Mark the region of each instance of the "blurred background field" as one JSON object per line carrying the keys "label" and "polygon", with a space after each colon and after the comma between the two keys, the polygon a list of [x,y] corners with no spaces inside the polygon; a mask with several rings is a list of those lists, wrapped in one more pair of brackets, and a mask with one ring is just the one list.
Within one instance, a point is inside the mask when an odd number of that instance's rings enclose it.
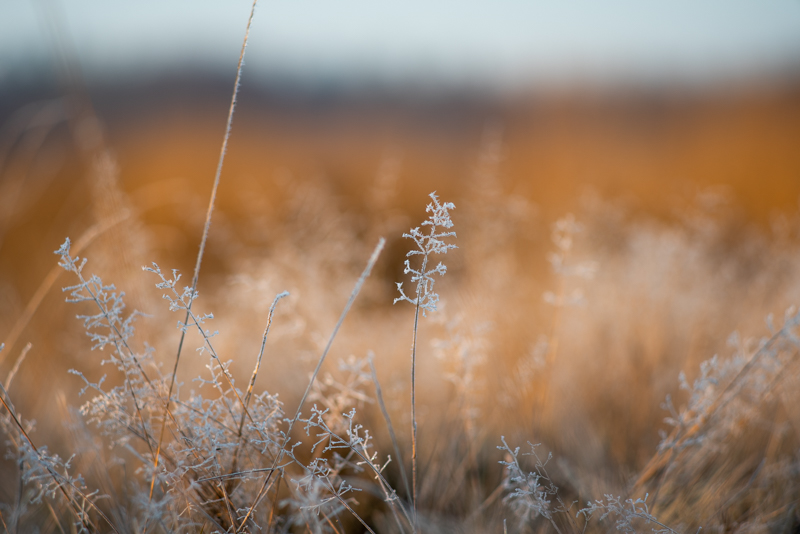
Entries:
{"label": "blurred background field", "polygon": [[[422,221],[429,191],[452,203],[458,249],[447,256],[448,274],[440,284],[443,308],[422,323],[419,361],[421,485],[431,516],[463,519],[478,505],[455,498],[457,433],[470,442],[488,496],[501,477],[499,439],[540,442],[557,457],[559,484],[578,500],[625,491],[655,453],[664,425],[666,395],[685,405],[689,394],[678,389],[681,370],[693,381],[704,359],[736,353],[729,336],[767,336],[764,318],[800,302],[800,6],[796,3],[733,2],[646,8],[619,0],[591,24],[588,2],[572,2],[566,7],[468,6],[448,24],[444,8],[416,6],[430,17],[420,21],[395,7],[369,8],[351,1],[332,13],[313,2],[305,13],[264,4],[258,11],[199,288],[201,311],[214,311],[219,351],[234,360],[234,376],[247,380],[272,298],[283,289],[292,293],[277,313],[267,352],[269,367],[257,383],[293,407],[361,268],[380,235],[388,245],[335,345],[326,369],[333,372],[336,360],[373,351],[391,412],[407,444],[408,361],[412,322],[410,309],[392,305],[409,242],[401,234]],[[91,4],[41,2],[36,8],[0,7],[0,43],[0,269],[0,377],[6,377],[26,343],[33,344],[9,391],[20,412],[37,421],[36,437],[64,454],[70,451],[65,406],[79,406],[81,381],[66,372],[75,367],[98,379],[105,372],[59,288],[73,283],[63,271],[45,290],[62,240],[86,238],[87,268],[127,292],[129,305],[151,315],[136,324],[165,366],[170,368],[177,341],[176,320],[141,267],[153,263],[191,275],[221,141],[247,5],[120,8],[119,13]],[[755,425],[772,438],[739,452],[742,472],[720,482],[709,467],[707,501],[695,508],[680,501],[667,484],[659,511],[681,525],[797,531],[797,459],[800,430],[793,366]],[[591,266],[592,277],[563,277],[551,268],[554,225],[569,213],[579,222],[567,264]],[[761,506],[745,499],[763,464],[789,466],[777,490],[761,488]],[[207,361],[186,357],[179,372],[187,392]],[[0,476],[0,502],[13,502],[16,482]],[[543,297],[547,292],[576,301],[559,308]],[[575,40],[543,31],[548,22]],[[773,506],[765,494],[786,496]]]}

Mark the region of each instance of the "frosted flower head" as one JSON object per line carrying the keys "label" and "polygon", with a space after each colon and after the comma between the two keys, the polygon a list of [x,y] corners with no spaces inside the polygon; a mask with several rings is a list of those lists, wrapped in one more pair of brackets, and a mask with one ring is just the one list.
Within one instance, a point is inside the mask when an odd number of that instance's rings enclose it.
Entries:
{"label": "frosted flower head", "polygon": [[446,254],[449,250],[457,248],[455,244],[447,243],[445,239],[451,237],[456,238],[456,232],[442,230],[454,227],[448,211],[456,208],[452,202],[439,203],[438,195],[434,192],[429,195],[433,201],[426,206],[426,212],[431,214],[421,225],[431,227],[428,233],[424,232],[418,226],[402,236],[413,240],[417,247],[409,251],[406,256],[422,255],[422,262],[419,269],[412,268],[408,259],[405,260],[404,274],[411,274],[411,282],[416,284],[416,297],[412,299],[405,294],[402,287],[403,283],[397,283],[397,288],[401,296],[395,299],[394,303],[405,300],[422,309],[424,315],[429,311],[435,311],[439,296],[433,289],[435,280],[433,275],[438,274],[442,277],[446,272],[446,266],[440,262],[431,269],[428,265],[431,254]]}

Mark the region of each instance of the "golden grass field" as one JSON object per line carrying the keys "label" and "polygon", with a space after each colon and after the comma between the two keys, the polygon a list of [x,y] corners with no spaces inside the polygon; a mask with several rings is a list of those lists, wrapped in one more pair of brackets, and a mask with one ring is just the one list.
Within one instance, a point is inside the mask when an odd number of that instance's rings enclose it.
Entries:
{"label": "golden grass field", "polygon": [[[329,408],[336,425],[352,405],[374,436],[379,465],[395,455],[370,379],[337,369],[337,362],[372,354],[408,472],[410,465],[409,369],[414,310],[404,302],[393,306],[397,281],[411,287],[402,263],[412,243],[401,235],[424,220],[431,190],[457,207],[451,213],[458,248],[442,257],[449,271],[437,284],[440,309],[420,319],[417,347],[417,418],[419,430],[418,524],[421,532],[582,531],[587,501],[603,499],[588,528],[609,531],[620,516],[637,532],[662,529],[640,511],[626,516],[603,495],[648,499],[649,513],[674,532],[796,532],[800,523],[800,423],[797,352],[790,306],[800,304],[800,85],[772,80],[726,88],[569,90],[491,97],[473,94],[323,93],[244,87],[233,128],[198,288],[197,311],[212,312],[213,343],[240,388],[250,378],[273,297],[285,289],[291,294],[278,303],[255,390],[278,394],[290,418],[348,296],[380,236],[387,244],[334,342],[311,400]],[[127,305],[149,315],[136,320],[135,350],[150,345],[165,377],[171,374],[180,333],[153,275],[140,269],[155,262],[166,272],[178,268],[190,282],[227,113],[226,90],[188,80],[96,89],[92,115],[64,100],[29,101],[10,95],[0,154],[0,337],[0,378],[8,377],[27,343],[32,344],[9,386],[7,399],[26,420],[37,420],[30,438],[73,461],[88,490],[100,489],[97,505],[121,531],[226,529],[225,514],[201,499],[158,514],[195,523],[149,523],[154,510],[136,500],[135,479],[149,490],[148,450],[136,442],[126,449],[85,422],[75,410],[93,395],[78,396],[85,382],[67,371],[79,368],[91,382],[106,374],[109,386],[127,384],[113,366],[103,365],[75,314],[91,313],[91,303],[66,303],[61,287],[77,283],[53,254],[69,235],[90,272],[125,291]],[[0,507],[7,532],[85,528],[111,531],[92,508],[75,528],[75,506],[58,493],[34,503],[36,481],[20,484],[26,461],[11,455],[0,466]],[[334,499],[317,515],[295,503],[317,497],[294,486],[287,467],[286,483],[268,497],[271,531],[363,531],[365,527]],[[348,472],[341,478],[364,490],[347,503],[376,531],[412,530],[411,524],[395,523],[372,477]],[[505,479],[500,435],[513,447],[538,442],[541,459],[552,453],[545,478]],[[188,399],[209,358],[194,351],[204,340],[190,333],[178,373],[179,394]],[[396,460],[384,472],[404,504],[408,502]],[[682,371],[689,386],[702,377],[701,363],[718,354],[692,392],[679,388]],[[777,340],[765,348],[767,314],[773,314]],[[4,439],[22,440],[4,411]],[[513,496],[518,485],[548,489],[540,495]],[[193,489],[166,480],[162,497]],[[669,416],[681,422],[659,447]],[[558,513],[556,496],[542,480],[555,485],[568,513]],[[530,457],[519,455],[522,471],[538,472]],[[96,135],[86,117],[96,117],[104,135]],[[331,454],[305,451],[298,462]],[[294,438],[314,441],[296,428]],[[154,410],[153,429],[164,419]]]}

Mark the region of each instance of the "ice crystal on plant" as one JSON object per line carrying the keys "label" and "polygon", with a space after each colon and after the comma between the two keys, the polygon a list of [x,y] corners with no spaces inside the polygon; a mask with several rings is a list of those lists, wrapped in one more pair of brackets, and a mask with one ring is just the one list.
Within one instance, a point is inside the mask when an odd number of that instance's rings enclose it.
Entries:
{"label": "ice crystal on plant", "polygon": [[501,437],[502,446],[497,446],[498,449],[505,452],[505,459],[499,462],[507,469],[507,474],[503,482],[504,488],[510,492],[503,499],[519,517],[521,524],[525,524],[539,516],[543,517],[552,523],[554,510],[551,502],[553,497],[557,495],[558,489],[550,479],[546,472],[545,467],[550,458],[542,462],[536,452],[538,445],[530,444],[531,452],[526,454],[536,457],[536,471],[526,473],[519,463],[520,447],[512,449],[507,443],[504,437]]}
{"label": "ice crystal on plant", "polygon": [[411,274],[411,282],[416,283],[415,298],[410,298],[404,293],[402,281],[397,283],[397,288],[401,296],[395,299],[394,303],[401,301],[407,301],[422,309],[423,313],[435,311],[439,297],[433,288],[435,281],[433,274],[443,276],[446,272],[446,267],[441,261],[432,269],[427,268],[432,254],[445,254],[458,246],[444,241],[448,237],[456,238],[456,232],[440,230],[454,227],[448,211],[456,208],[452,202],[440,203],[436,193],[432,191],[429,195],[433,201],[427,205],[426,210],[431,215],[421,225],[430,227],[430,231],[426,234],[418,227],[412,228],[409,233],[402,234],[404,238],[413,239],[418,249],[407,252],[407,257],[422,255],[422,262],[419,269],[412,268],[409,259],[405,260],[404,274]]}
{"label": "ice crystal on plant", "polygon": [[603,520],[610,516],[616,517],[615,525],[617,530],[626,534],[635,534],[639,532],[633,524],[636,519],[642,520],[647,524],[653,523],[657,525],[651,529],[655,534],[677,534],[675,530],[660,522],[650,512],[646,501],[648,497],[635,499],[630,498],[622,502],[621,497],[605,494],[605,499],[587,503],[587,507],[578,512],[588,520],[594,515],[600,514],[599,520]]}

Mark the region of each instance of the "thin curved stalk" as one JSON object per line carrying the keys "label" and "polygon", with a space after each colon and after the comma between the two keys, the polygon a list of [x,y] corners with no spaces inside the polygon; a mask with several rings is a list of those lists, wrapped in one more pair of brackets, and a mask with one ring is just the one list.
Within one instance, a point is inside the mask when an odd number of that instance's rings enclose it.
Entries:
{"label": "thin curved stalk", "polygon": [[[237,72],[230,106],[213,185],[205,220],[204,228],[194,270],[192,284],[192,292],[196,291],[203,257],[208,237],[223,165],[232,128],[232,122],[237,102],[238,91],[240,86],[243,67],[243,62],[256,6],[258,0],[253,0],[248,20],[237,67]],[[153,474],[150,490],[149,500],[152,500],[154,486],[157,473],[158,461],[163,441],[169,407],[186,332],[186,329],[182,329],[171,380],[165,404],[162,428],[160,434],[155,456]],[[188,306],[184,324],[188,323],[191,311],[191,301]]]}
{"label": "thin curved stalk", "polygon": [[381,236],[363,272],[357,281],[345,306],[321,355],[307,387],[299,403],[294,417],[289,421],[289,425],[280,448],[269,473],[265,479],[253,503],[248,510],[240,525],[236,528],[235,533],[240,533],[270,487],[270,482],[277,466],[286,452],[286,447],[289,441],[293,427],[301,415],[301,409],[311,390],[323,363],[342,324],[368,276],[369,276],[385,245],[385,239]]}

